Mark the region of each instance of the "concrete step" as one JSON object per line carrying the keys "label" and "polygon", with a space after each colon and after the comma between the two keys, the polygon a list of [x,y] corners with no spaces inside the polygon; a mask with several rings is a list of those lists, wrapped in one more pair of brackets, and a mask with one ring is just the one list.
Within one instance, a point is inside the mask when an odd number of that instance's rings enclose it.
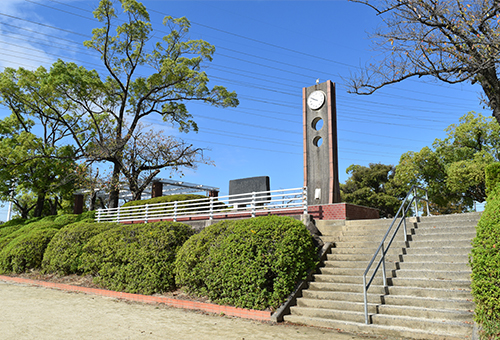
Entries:
{"label": "concrete step", "polygon": [[344,321],[348,321],[361,323],[364,322],[365,318],[364,312],[360,311],[355,311],[339,309],[313,308],[315,307],[302,307],[296,306],[291,308],[291,310],[294,315],[317,318],[330,319]]}
{"label": "concrete step", "polygon": [[460,228],[473,230],[477,224],[477,221],[456,221],[432,222],[428,221],[430,222],[419,222],[417,225],[418,229],[427,229],[446,230],[456,228]]}
{"label": "concrete step", "polygon": [[401,262],[409,263],[413,262],[426,263],[440,262],[441,261],[451,263],[468,263],[469,255],[467,254],[460,255],[456,254],[452,255],[448,254],[412,254],[410,255],[405,255],[401,256]]}
{"label": "concrete step", "polygon": [[[395,315],[408,316],[417,318],[421,318],[442,320],[455,321],[471,321],[473,318],[473,312],[465,310],[452,310],[448,309],[428,308],[409,306],[385,305],[379,305],[375,307],[379,314]],[[374,305],[372,308],[368,310],[373,310]],[[364,303],[363,306],[364,309]]]}
{"label": "concrete step", "polygon": [[[327,254],[327,261],[331,262],[354,261],[362,261],[367,264],[372,258],[374,254],[362,254],[359,253],[355,254]],[[386,254],[386,261],[391,262],[398,262],[403,260],[403,256],[396,254]]]}
{"label": "concrete step", "polygon": [[447,241],[449,242],[457,240],[469,240],[469,242],[476,236],[476,232],[475,231],[471,232],[466,232],[444,233],[432,233],[424,234],[418,233],[414,235],[411,235],[411,239],[417,242],[440,241]]}
{"label": "concrete step", "polygon": [[477,222],[482,214],[482,212],[470,212],[472,213],[467,213],[453,214],[443,215],[427,216],[419,217],[419,221],[420,223],[429,222],[433,222],[437,221],[441,223],[447,222],[450,221],[475,221]]}
{"label": "concrete step", "polygon": [[[367,268],[347,268],[323,267],[319,269],[321,274],[332,275],[351,276],[362,277],[366,269]],[[390,277],[394,276],[395,269],[390,269],[386,265],[386,277]],[[377,276],[382,276],[382,265],[377,272]],[[372,268],[367,272],[368,276],[372,275],[374,268]]]}
{"label": "concrete step", "polygon": [[[366,269],[366,268],[369,263],[369,261],[325,261],[324,263],[324,267],[331,268],[343,268],[362,269]],[[395,261],[388,261],[386,258],[386,269],[397,269],[397,262]]]}
{"label": "concrete step", "polygon": [[[303,297],[310,299],[328,300],[343,301],[360,302],[360,303],[364,302],[364,297],[363,293],[342,292],[334,291],[324,291],[312,290],[308,289],[303,291]],[[376,294],[368,293],[367,296],[368,303],[381,304],[384,296],[383,294]]]}
{"label": "concrete step", "polygon": [[471,270],[467,262],[458,263],[438,262],[431,263],[427,262],[402,262],[397,264],[399,269],[418,270],[422,270],[453,271],[464,271]]}
{"label": "concrete step", "polygon": [[[308,289],[311,290],[334,291],[344,292],[363,293],[363,284],[354,283],[346,283],[324,282],[310,282]],[[370,293],[383,295],[388,293],[388,288],[382,285],[378,285],[372,284],[369,289]]]}
{"label": "concrete step", "polygon": [[424,297],[408,296],[386,295],[382,297],[384,298],[385,305],[391,305],[408,306],[428,308],[442,309],[459,310],[466,310],[466,311],[474,309],[474,303],[466,299],[455,299],[433,298]]}
{"label": "concrete step", "polygon": [[446,332],[426,330],[416,329],[408,327],[402,327],[393,325],[389,326],[373,324],[365,325],[367,324],[345,321],[328,319],[293,315],[286,315],[284,321],[299,324],[336,329],[347,332],[350,332],[358,334],[363,334],[367,336],[387,336],[407,339],[430,340],[461,340],[471,338],[472,329],[471,327],[470,334]]}
{"label": "concrete step", "polygon": [[[351,248],[374,249],[376,250],[380,244],[382,240],[381,238],[376,240],[370,241],[359,242],[351,241],[345,241],[339,242],[335,244],[335,248]],[[394,240],[391,245],[391,248],[398,247],[396,248],[401,248],[406,246],[406,242],[402,239],[400,240]],[[388,239],[384,244],[387,248],[388,243]]]}
{"label": "concrete step", "polygon": [[342,235],[345,229],[345,221],[335,221],[319,220],[315,222],[316,228],[320,231],[323,236],[334,236],[338,237]]}
{"label": "concrete step", "polygon": [[[455,299],[459,299],[468,300],[472,299],[471,290],[466,288],[461,289],[459,288],[431,288],[427,287],[423,288],[422,287],[394,286],[390,286],[386,288],[388,292],[391,296],[408,296],[419,297],[432,298]],[[375,288],[380,286],[369,287],[369,290],[378,289],[372,293],[379,293],[384,291],[377,288]]]}
{"label": "concrete step", "polygon": [[[462,280],[447,280],[439,279],[417,278],[408,278],[397,277],[388,279],[390,285],[396,287],[414,287],[426,289],[427,288],[439,288],[450,289],[470,289],[471,282],[470,279]],[[380,282],[383,280],[379,280]]]}
{"label": "concrete step", "polygon": [[471,270],[463,271],[456,271],[434,270],[416,270],[402,269],[398,270],[395,276],[402,278],[425,278],[430,279],[453,280],[470,280]]}
{"label": "concrete step", "polygon": [[[315,282],[325,282],[336,283],[357,284],[362,287],[363,279],[361,275],[357,276],[345,275],[335,275],[322,274],[316,275],[314,277]],[[380,274],[374,278],[372,284],[377,285],[383,285],[383,280]]]}
{"label": "concrete step", "polygon": [[473,325],[463,321],[454,321],[438,320],[405,316],[378,314],[373,314],[372,317],[372,322],[379,325],[390,326],[409,327],[420,330],[429,331],[433,331],[451,334],[459,336],[463,336],[463,339],[471,335]]}
{"label": "concrete step", "polygon": [[410,245],[410,248],[439,248],[451,246],[451,245],[456,248],[469,247],[471,247],[471,243],[472,239],[461,239],[457,240],[451,239],[447,241],[445,240],[424,240],[426,241],[413,240]]}
{"label": "concrete step", "polygon": [[465,226],[454,226],[442,227],[444,226],[437,227],[433,225],[431,226],[427,226],[419,224],[417,227],[412,229],[412,234],[424,235],[431,234],[451,234],[465,232],[470,233],[474,233],[476,230],[475,225]]}
{"label": "concrete step", "polygon": [[[324,309],[338,311],[346,311],[359,312],[364,313],[364,303],[362,302],[337,301],[333,300],[324,300],[310,299],[304,298],[297,301],[297,307]],[[377,304],[367,303],[368,313],[376,313],[379,305]],[[361,322],[365,322],[363,318]],[[327,317],[333,317],[329,316]]]}
{"label": "concrete step", "polygon": [[472,247],[471,245],[459,247],[449,244],[451,245],[439,247],[430,247],[432,246],[427,247],[421,246],[423,247],[410,247],[405,250],[407,256],[420,255],[439,255],[443,254],[448,255],[468,255]]}

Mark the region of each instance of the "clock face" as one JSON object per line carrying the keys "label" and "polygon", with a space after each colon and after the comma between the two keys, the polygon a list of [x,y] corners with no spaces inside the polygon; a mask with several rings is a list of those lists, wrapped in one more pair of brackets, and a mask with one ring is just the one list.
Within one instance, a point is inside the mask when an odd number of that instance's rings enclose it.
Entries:
{"label": "clock face", "polygon": [[325,101],[325,94],[321,91],[318,90],[311,93],[308,98],[307,101],[308,106],[313,110],[316,110],[322,107]]}

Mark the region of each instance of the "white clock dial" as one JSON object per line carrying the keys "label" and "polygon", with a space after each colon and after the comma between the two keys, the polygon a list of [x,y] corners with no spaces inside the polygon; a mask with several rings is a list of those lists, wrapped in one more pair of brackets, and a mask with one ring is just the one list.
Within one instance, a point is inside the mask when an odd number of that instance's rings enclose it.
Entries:
{"label": "white clock dial", "polygon": [[325,94],[321,91],[318,90],[311,93],[308,98],[307,101],[308,106],[313,110],[316,110],[322,107],[325,101]]}

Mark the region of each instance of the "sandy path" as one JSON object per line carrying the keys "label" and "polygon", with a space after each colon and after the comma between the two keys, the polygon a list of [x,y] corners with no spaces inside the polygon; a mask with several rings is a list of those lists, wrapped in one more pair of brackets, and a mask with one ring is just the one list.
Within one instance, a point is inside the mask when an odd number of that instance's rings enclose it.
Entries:
{"label": "sandy path", "polygon": [[319,339],[323,338],[343,340],[362,339],[366,340],[367,338],[316,328],[264,323],[242,319],[203,314],[197,312],[156,305],[126,302],[112,298],[67,292],[51,289],[4,282],[0,281],[0,339],[35,339],[39,340],[58,339],[241,339]]}

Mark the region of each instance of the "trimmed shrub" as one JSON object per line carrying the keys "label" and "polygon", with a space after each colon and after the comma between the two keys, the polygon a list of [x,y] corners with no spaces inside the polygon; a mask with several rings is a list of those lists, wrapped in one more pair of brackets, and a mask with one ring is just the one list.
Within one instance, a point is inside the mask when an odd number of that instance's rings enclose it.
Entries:
{"label": "trimmed shrub", "polygon": [[[298,281],[306,277],[307,271],[315,266],[317,257],[310,233],[301,222],[288,217],[268,216],[230,222],[222,227],[216,224],[205,229],[217,229],[202,232],[202,236],[195,236],[195,240],[186,243],[178,254],[176,262],[176,273],[179,283],[183,283],[189,291],[207,295],[214,302],[233,305],[238,307],[258,309],[277,308],[293,290]],[[187,265],[181,264],[185,257],[188,261]],[[196,256],[201,260],[196,263]],[[208,255],[200,256],[203,252]]]}
{"label": "trimmed shrub", "polygon": [[95,223],[86,221],[82,221],[71,224],[65,226],[53,237],[46,250],[43,258],[42,267],[45,272],[56,272],[63,275],[74,274],[81,274],[81,261],[80,257],[82,253],[82,249],[91,238],[103,232],[118,226],[120,224],[114,223]]}
{"label": "trimmed shrub", "polygon": [[80,215],[74,214],[67,214],[58,216],[54,219],[54,223],[61,226],[61,227],[69,224],[74,223],[80,220]]}
{"label": "trimmed shrub", "polygon": [[194,232],[190,226],[181,223],[171,222],[159,222],[155,223],[122,225],[99,234],[90,239],[84,247],[81,259],[83,273],[95,275],[94,282],[113,290],[123,291],[134,293],[152,294],[172,290],[175,286],[173,265],[177,251],[182,245]]}
{"label": "trimmed shrub", "polygon": [[30,269],[40,268],[44,252],[51,239],[59,230],[52,228],[46,228],[44,229],[35,229],[16,238],[7,245],[0,253],[0,272],[7,273],[11,272],[20,273],[24,272]]}
{"label": "trimmed shrub", "polygon": [[488,194],[496,188],[499,183],[500,185],[500,162],[494,162],[496,163],[489,164],[485,169],[485,182],[487,193]]}
{"label": "trimmed shrub", "polygon": [[95,216],[96,212],[94,211],[86,211],[79,215],[78,221],[82,221],[91,219],[92,220],[94,221],[95,220]]}
{"label": "trimmed shrub", "polygon": [[170,195],[152,198],[151,199],[143,200],[131,201],[124,204],[123,207],[136,206],[140,206],[148,204],[162,203],[179,201],[192,200],[198,199],[207,198],[207,197],[203,195],[187,194],[178,194],[176,195]]}
{"label": "trimmed shrub", "polygon": [[472,270],[472,293],[476,304],[475,313],[475,321],[482,327],[481,336],[484,339],[500,339],[500,230],[500,188],[497,183],[496,190],[490,190],[485,209],[480,219],[476,228],[476,236],[472,243],[473,247],[471,251],[470,263]]}
{"label": "trimmed shrub", "polygon": [[12,226],[16,226],[23,225],[25,224],[27,220],[22,218],[15,218],[0,225],[0,229],[3,228]]}
{"label": "trimmed shrub", "polygon": [[234,223],[233,221],[223,221],[203,229],[201,232],[190,237],[184,244],[177,254],[175,263],[176,283],[179,286],[183,286],[187,289],[189,293],[206,296],[208,293],[205,286],[204,267],[206,261],[211,247],[219,245],[222,237],[224,238],[228,228],[231,228]]}

